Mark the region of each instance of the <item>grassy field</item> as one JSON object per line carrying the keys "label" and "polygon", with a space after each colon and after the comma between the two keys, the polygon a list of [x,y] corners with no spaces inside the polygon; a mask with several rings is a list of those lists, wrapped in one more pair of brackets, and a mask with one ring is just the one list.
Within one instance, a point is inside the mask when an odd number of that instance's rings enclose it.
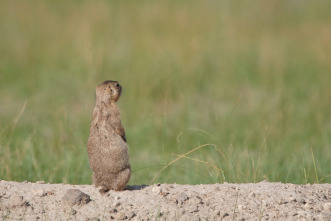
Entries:
{"label": "grassy field", "polygon": [[331,12],[331,1],[324,0],[308,1],[212,1],[62,1],[17,1],[5,0],[0,3],[0,179],[20,181],[33,181],[42,180],[53,183],[91,184],[91,173],[88,162],[86,146],[95,98],[94,92],[96,85],[107,79],[118,80],[124,89],[119,105],[130,148],[130,159],[133,171],[130,184],[147,184],[157,182],[190,184],[224,182],[258,182],[264,179],[274,182],[309,183],[331,182]]}

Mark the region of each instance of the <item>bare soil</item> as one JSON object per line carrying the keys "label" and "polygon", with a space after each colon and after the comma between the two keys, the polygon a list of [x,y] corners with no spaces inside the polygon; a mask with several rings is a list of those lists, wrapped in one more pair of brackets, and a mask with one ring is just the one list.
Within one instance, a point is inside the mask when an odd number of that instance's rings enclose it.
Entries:
{"label": "bare soil", "polygon": [[159,184],[148,186],[128,186],[128,190],[120,192],[111,191],[102,196],[95,187],[91,185],[47,184],[42,181],[35,183],[25,182],[21,183],[1,180],[0,185],[0,219],[5,220],[136,220],[331,220],[331,184],[300,185],[263,182],[251,184],[231,184],[227,183],[221,184],[199,185]]}

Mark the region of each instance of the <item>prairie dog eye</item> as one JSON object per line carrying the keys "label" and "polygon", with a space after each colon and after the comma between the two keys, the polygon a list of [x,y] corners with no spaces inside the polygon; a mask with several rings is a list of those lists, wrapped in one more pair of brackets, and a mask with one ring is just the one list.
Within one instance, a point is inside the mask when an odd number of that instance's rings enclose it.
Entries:
{"label": "prairie dog eye", "polygon": [[119,84],[117,82],[115,86],[118,87],[119,87]]}

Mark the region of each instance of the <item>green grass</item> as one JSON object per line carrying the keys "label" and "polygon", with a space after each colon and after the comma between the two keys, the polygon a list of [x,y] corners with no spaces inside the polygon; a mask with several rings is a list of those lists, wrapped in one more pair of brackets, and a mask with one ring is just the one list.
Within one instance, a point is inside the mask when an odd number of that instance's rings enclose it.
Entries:
{"label": "green grass", "polygon": [[[5,0],[0,3],[0,179],[20,181],[24,180],[84,184],[91,183],[91,174],[88,163],[86,146],[95,98],[94,92],[95,86],[107,79],[118,80],[124,89],[119,105],[130,148],[130,159],[133,171],[130,184],[149,184],[162,168],[169,164],[156,178],[155,182],[179,183],[258,182],[264,179],[275,182],[308,183],[331,182],[331,86],[331,16],[330,12],[331,2],[326,0],[308,1],[257,1],[253,2],[225,1],[76,1],[40,1],[30,2]],[[174,159],[204,144],[214,144],[202,147],[171,164]]]}

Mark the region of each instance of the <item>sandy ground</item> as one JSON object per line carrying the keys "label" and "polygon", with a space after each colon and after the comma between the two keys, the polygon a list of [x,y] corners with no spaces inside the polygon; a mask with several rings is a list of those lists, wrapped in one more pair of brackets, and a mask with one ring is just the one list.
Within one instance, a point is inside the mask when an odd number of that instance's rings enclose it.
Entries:
{"label": "sandy ground", "polygon": [[105,195],[101,195],[95,187],[90,185],[47,184],[42,181],[35,183],[25,182],[21,183],[1,180],[0,185],[0,219],[5,220],[127,220],[331,220],[331,184],[301,185],[263,182],[252,184],[229,184],[191,185],[167,184],[157,184],[149,186],[128,186],[129,190],[119,192],[111,191]]}

